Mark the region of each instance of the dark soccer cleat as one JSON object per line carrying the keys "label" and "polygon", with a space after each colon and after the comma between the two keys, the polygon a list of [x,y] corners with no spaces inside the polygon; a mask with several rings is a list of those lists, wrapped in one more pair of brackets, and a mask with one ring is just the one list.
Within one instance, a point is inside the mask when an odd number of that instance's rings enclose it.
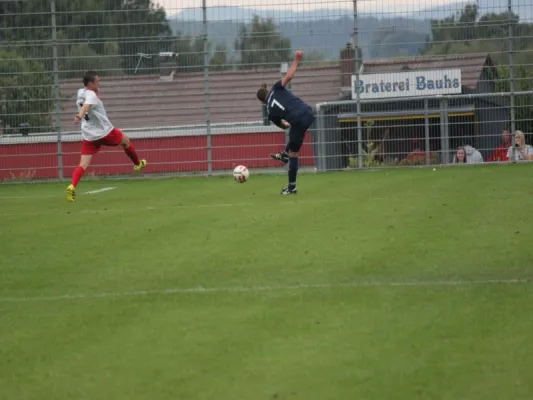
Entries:
{"label": "dark soccer cleat", "polygon": [[289,160],[289,157],[287,153],[286,152],[282,152],[280,153],[270,154],[270,157],[275,160],[278,161],[283,162],[281,163],[287,164]]}
{"label": "dark soccer cleat", "polygon": [[282,190],[280,194],[283,195],[296,195],[297,193],[297,189],[295,188],[289,188],[287,187]]}

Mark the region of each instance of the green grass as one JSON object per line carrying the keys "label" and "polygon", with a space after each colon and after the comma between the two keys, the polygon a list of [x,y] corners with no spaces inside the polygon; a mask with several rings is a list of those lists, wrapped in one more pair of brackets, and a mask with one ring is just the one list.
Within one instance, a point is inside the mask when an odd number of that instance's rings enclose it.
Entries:
{"label": "green grass", "polygon": [[[150,181],[82,181],[75,204],[64,202],[65,184],[0,185],[0,399],[302,399],[306,400],[375,399],[532,399],[533,343],[533,286],[526,282],[512,284],[504,280],[531,280],[533,226],[528,215],[533,192],[532,165],[461,168],[396,170],[299,176],[299,196],[279,197],[286,176],[253,176],[241,186],[226,178],[191,178]],[[112,186],[118,189],[93,195],[83,195],[85,191]]]}

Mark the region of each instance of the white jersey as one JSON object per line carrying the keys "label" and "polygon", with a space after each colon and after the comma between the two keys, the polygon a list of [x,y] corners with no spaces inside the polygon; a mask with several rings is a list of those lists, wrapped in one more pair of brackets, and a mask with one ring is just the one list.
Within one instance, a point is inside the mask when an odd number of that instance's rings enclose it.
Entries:
{"label": "white jersey", "polygon": [[78,90],[77,101],[78,113],[84,104],[91,104],[91,107],[81,122],[81,129],[83,138],[88,141],[92,141],[100,139],[104,137],[112,131],[114,127],[109,120],[102,102],[98,97],[94,91],[83,88]]}
{"label": "white jersey", "polygon": [[[510,146],[508,150],[507,155],[508,160],[517,162],[518,161],[522,161],[525,159],[524,158],[521,151],[517,148],[513,148],[513,146]],[[529,155],[533,155],[533,147],[527,144],[523,150],[524,154]]]}

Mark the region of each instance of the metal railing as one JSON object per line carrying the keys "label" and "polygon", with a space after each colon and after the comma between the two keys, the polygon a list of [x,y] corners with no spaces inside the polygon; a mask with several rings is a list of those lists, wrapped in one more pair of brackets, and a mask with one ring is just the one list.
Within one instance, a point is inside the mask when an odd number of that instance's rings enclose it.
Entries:
{"label": "metal railing", "polygon": [[[170,148],[181,156],[196,157],[197,172],[209,174],[237,163],[248,163],[259,168],[275,168],[267,154],[283,147],[284,133],[249,122],[261,120],[261,107],[255,98],[255,91],[263,81],[272,84],[280,77],[296,48],[305,50],[304,62],[290,88],[306,102],[318,106],[317,119],[307,143],[308,151],[302,156],[320,170],[340,166],[332,162],[339,152],[357,168],[365,168],[368,146],[366,137],[371,124],[403,134],[409,123],[413,131],[424,130],[425,150],[438,143],[438,155],[450,154],[455,144],[450,135],[450,126],[460,125],[458,116],[448,116],[447,102],[499,97],[506,104],[477,106],[469,112],[477,122],[460,122],[469,126],[482,123],[488,108],[498,109],[499,127],[533,133],[533,13],[529,0],[508,0],[504,6],[497,0],[439,7],[430,0],[424,0],[407,7],[399,2],[379,3],[350,0],[337,0],[325,3],[307,0],[299,7],[284,2],[263,4],[254,0],[234,0],[231,7],[212,6],[207,2],[163,0],[159,9],[154,2],[148,8],[134,2],[107,2],[106,9],[85,9],[82,3],[59,0],[29,0],[24,2],[0,2],[0,19],[0,175],[4,178],[30,170],[47,169],[46,177],[62,178],[69,175],[77,161],[75,142],[81,139],[71,122],[75,107],[73,96],[81,85],[81,76],[86,69],[96,69],[102,77],[102,97],[112,121],[140,143],[140,151],[147,150],[152,158],[163,157],[166,171],[157,170],[153,172],[181,173],[165,155]],[[436,59],[441,56],[460,57],[466,54],[487,54],[491,64],[486,66],[464,64],[458,67],[466,80],[479,71],[479,83],[490,83],[492,93],[464,93],[460,96],[365,100],[357,91],[346,101],[346,78],[366,76],[376,61],[403,59],[416,69],[413,57]],[[395,122],[386,109],[370,107],[377,103],[397,108],[410,102],[409,113],[418,115],[416,122]],[[349,149],[330,151],[339,130],[350,134]],[[129,161],[116,158],[110,170],[120,171]],[[481,150],[488,152],[497,142],[486,139]],[[407,142],[403,137],[387,137],[383,143]],[[437,108],[439,116],[437,130],[430,111]],[[351,107],[348,112],[331,113],[336,107]],[[351,114],[353,126],[338,120]],[[28,156],[18,146],[34,146]],[[426,164],[431,163],[431,152],[425,152]],[[353,51],[343,56],[348,41]],[[493,132],[485,138],[500,136]]]}

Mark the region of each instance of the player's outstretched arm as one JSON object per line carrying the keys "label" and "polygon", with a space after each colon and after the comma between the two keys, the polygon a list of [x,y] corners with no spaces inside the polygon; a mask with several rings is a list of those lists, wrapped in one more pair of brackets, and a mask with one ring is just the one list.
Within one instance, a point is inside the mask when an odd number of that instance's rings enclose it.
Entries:
{"label": "player's outstretched arm", "polygon": [[284,87],[291,81],[294,75],[303,56],[303,51],[297,50],[293,61],[292,64],[287,73],[283,78],[280,84]]}
{"label": "player's outstretched arm", "polygon": [[91,104],[89,104],[85,103],[81,108],[74,118],[74,122],[76,123],[80,121],[84,118],[86,113],[90,110],[91,106]]}

